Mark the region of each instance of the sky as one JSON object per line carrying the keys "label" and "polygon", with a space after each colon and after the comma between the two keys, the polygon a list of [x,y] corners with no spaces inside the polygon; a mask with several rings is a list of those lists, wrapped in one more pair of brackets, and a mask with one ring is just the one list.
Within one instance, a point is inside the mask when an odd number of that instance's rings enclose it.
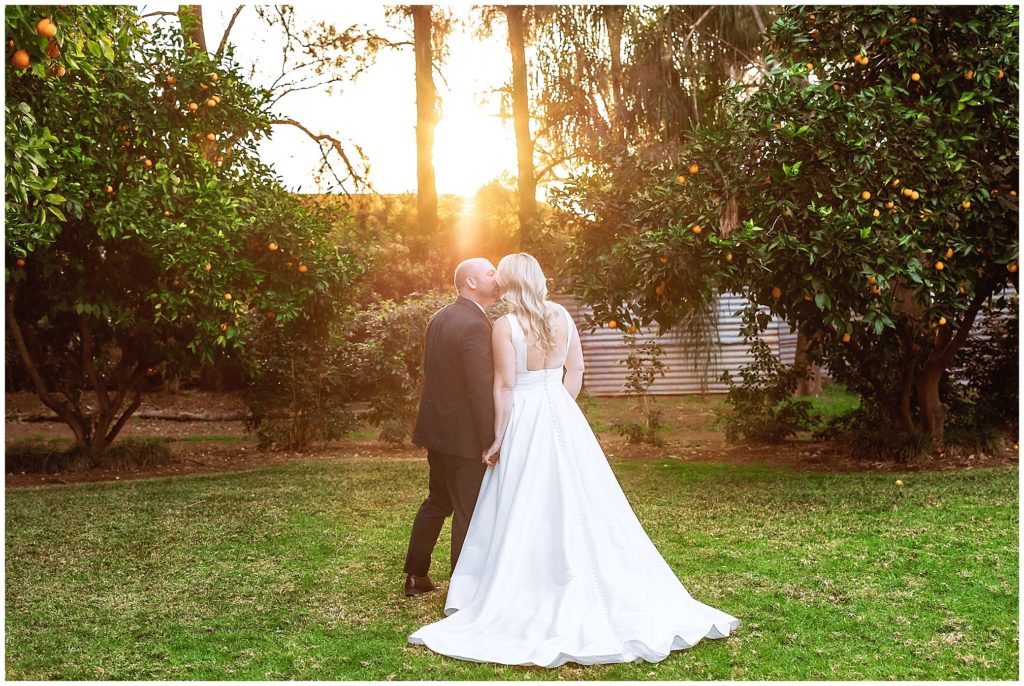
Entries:
{"label": "sky", "polygon": [[[512,120],[498,117],[499,99],[490,93],[510,79],[511,65],[504,26],[496,21],[495,36],[484,40],[475,39],[467,26],[450,36],[449,58],[442,68],[444,79],[434,78],[442,104],[442,117],[435,130],[434,163],[438,193],[470,196],[481,186],[505,172],[514,174],[516,159]],[[375,64],[355,81],[339,85],[331,96],[324,89],[292,93],[278,101],[274,115],[296,119],[315,133],[327,133],[360,146],[370,160],[370,181],[379,193],[399,193],[416,191],[415,96],[415,66],[412,48],[379,51]],[[318,145],[297,128],[275,125],[271,138],[260,143],[261,158],[275,169],[290,190],[301,192],[328,192],[331,185],[329,175],[319,184],[314,180],[319,160]],[[237,60],[244,65],[257,64],[257,81],[271,82],[279,73],[282,40],[247,5],[236,21],[228,40],[235,46]],[[334,23],[339,32],[355,23],[370,25],[380,34],[399,40],[411,40],[411,23],[396,30],[388,25],[382,4],[370,2],[294,5],[299,27],[321,20]],[[215,49],[236,5],[202,4],[208,47]],[[155,3],[138,6],[140,13],[176,10],[178,4]],[[469,17],[469,5],[456,8],[457,15]]]}

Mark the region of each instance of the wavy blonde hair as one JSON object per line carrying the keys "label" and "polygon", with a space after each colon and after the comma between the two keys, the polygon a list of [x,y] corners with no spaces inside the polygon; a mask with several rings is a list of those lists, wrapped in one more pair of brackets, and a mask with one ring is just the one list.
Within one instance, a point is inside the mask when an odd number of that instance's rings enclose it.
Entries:
{"label": "wavy blonde hair", "polygon": [[511,308],[512,313],[528,323],[528,330],[534,333],[537,338],[536,347],[547,357],[556,350],[552,326],[547,317],[546,297],[547,293],[546,278],[537,260],[528,253],[507,254],[500,260],[497,270],[497,280],[505,301]]}

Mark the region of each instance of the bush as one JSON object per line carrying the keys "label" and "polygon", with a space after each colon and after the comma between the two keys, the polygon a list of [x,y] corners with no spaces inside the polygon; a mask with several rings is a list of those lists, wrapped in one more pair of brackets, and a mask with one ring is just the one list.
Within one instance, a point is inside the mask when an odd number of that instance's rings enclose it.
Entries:
{"label": "bush", "polygon": [[660,421],[661,412],[654,407],[654,398],[648,391],[658,375],[664,376],[665,366],[661,360],[663,351],[658,344],[652,341],[638,346],[634,337],[628,335],[627,342],[630,348],[630,352],[626,359],[619,361],[630,369],[625,386],[627,391],[637,399],[635,408],[640,421],[614,421],[612,426],[620,435],[624,435],[629,443],[646,443],[658,446],[664,445],[664,440],[658,433],[663,426]]}
{"label": "bush", "polygon": [[86,450],[67,445],[65,441],[54,439],[43,441],[36,439],[24,439],[10,443],[5,450],[5,468],[7,472],[46,473],[74,472],[95,468],[124,469],[143,468],[168,464],[175,461],[166,439],[144,438],[124,438],[112,444],[99,455],[90,455]]}
{"label": "bush", "polygon": [[812,403],[803,399],[793,399],[793,395],[800,373],[782,364],[764,341],[757,339],[750,346],[754,361],[740,370],[739,375],[743,383],[737,385],[729,372],[723,372],[720,378],[729,388],[725,402],[732,407],[731,412],[718,414],[718,424],[724,427],[727,440],[734,442],[741,440],[770,443],[778,443],[799,432],[812,428],[816,420]]}
{"label": "bush", "polygon": [[315,443],[341,439],[358,424],[350,405],[359,389],[353,383],[365,367],[362,360],[356,357],[330,332],[332,311],[330,307],[311,307],[309,311],[281,326],[267,320],[254,332],[244,356],[251,380],[243,395],[249,413],[244,422],[247,430],[255,434],[260,448],[303,450]]}
{"label": "bush", "polygon": [[948,398],[950,428],[989,427],[1006,427],[1016,434],[1019,423],[1019,397],[1018,380],[1019,358],[1019,296],[1015,293],[990,300],[980,314],[981,323],[959,352],[954,366],[947,377],[944,397]]}
{"label": "bush", "polygon": [[421,295],[415,293],[400,304],[387,300],[378,302],[364,310],[354,313],[344,346],[344,354],[351,359],[360,361],[352,387],[357,398],[370,404],[365,420],[381,429],[380,440],[392,443],[401,443],[410,435],[414,426],[422,384],[423,343],[426,327],[434,313],[455,299],[450,292],[432,291]]}

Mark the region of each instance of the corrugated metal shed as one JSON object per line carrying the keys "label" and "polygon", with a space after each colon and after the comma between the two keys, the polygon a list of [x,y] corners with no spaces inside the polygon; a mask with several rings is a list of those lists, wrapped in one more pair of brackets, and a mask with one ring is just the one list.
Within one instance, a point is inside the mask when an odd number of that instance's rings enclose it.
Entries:
{"label": "corrugated metal shed", "polygon": [[[741,367],[752,361],[740,332],[742,321],[733,314],[745,306],[746,299],[737,293],[719,297],[718,308],[719,328],[717,334],[718,342],[713,347],[708,363],[708,351],[696,350],[693,343],[671,332],[659,337],[655,331],[642,330],[634,337],[639,344],[655,340],[664,352],[661,359],[666,368],[664,377],[658,377],[649,389],[652,394],[663,395],[698,393],[724,393],[729,389],[717,379],[727,369],[735,375]],[[592,331],[585,324],[586,316],[592,312],[590,307],[567,295],[552,295],[551,299],[565,306],[573,316],[580,330],[585,362],[584,387],[589,393],[599,396],[624,395],[628,369],[621,362],[629,355],[629,348],[621,331],[617,329],[599,328]],[[784,363],[792,364],[795,357],[797,334],[789,332],[789,325],[774,317],[763,338]]]}

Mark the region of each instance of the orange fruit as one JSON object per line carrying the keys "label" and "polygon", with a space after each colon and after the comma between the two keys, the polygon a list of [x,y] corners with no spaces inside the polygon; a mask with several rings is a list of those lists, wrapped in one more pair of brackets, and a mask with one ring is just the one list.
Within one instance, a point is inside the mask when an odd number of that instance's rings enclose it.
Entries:
{"label": "orange fruit", "polygon": [[204,269],[204,270],[208,272],[211,271],[212,267],[212,264],[208,262],[205,266]]}
{"label": "orange fruit", "polygon": [[608,328],[613,328],[611,329],[617,328],[618,324],[615,320],[610,320],[607,324]]}
{"label": "orange fruit", "polygon": [[877,278],[874,276],[869,276],[867,280],[869,284],[874,285],[877,283]]}
{"label": "orange fruit", "polygon": [[809,22],[812,22],[816,20],[816,15],[812,13],[810,14],[809,14],[807,18]]}
{"label": "orange fruit", "polygon": [[53,38],[57,32],[57,26],[48,18],[44,18],[39,20],[36,26],[37,34],[42,37],[49,38]]}
{"label": "orange fruit", "polygon": [[732,253],[727,253],[725,257],[726,262],[730,262],[733,260],[733,256]]}
{"label": "orange fruit", "polygon": [[1015,197],[1017,196],[1017,192],[1015,190],[1011,190],[1009,193],[1011,197]]}
{"label": "orange fruit", "polygon": [[909,22],[911,25],[915,25],[918,23],[918,19],[914,16],[909,17]]}
{"label": "orange fruit", "polygon": [[699,166],[696,164],[691,164],[688,170],[691,175],[696,175],[699,171]]}
{"label": "orange fruit", "polygon": [[216,141],[216,135],[211,132],[206,135],[206,139],[209,141]]}
{"label": "orange fruit", "polygon": [[912,81],[917,82],[919,81],[921,77],[919,73],[915,72],[913,73],[912,73],[910,77]]}
{"label": "orange fruit", "polygon": [[873,216],[876,217],[876,218],[880,216],[880,212],[877,208],[873,210]]}
{"label": "orange fruit", "polygon": [[821,33],[819,29],[815,28],[810,32],[812,37],[812,38],[816,40],[820,38]]}
{"label": "orange fruit", "polygon": [[29,67],[30,61],[29,53],[25,49],[20,49],[12,55],[10,62],[15,69],[25,69]]}
{"label": "orange fruit", "polygon": [[228,324],[226,323],[221,323],[220,325],[220,329],[224,332],[226,332],[228,328]]}
{"label": "orange fruit", "polygon": [[877,295],[882,291],[878,285],[873,285],[871,289],[872,294]]}
{"label": "orange fruit", "polygon": [[773,287],[771,292],[771,296],[775,299],[777,299],[781,298],[782,292],[781,288],[777,287]]}
{"label": "orange fruit", "polygon": [[861,198],[866,201],[871,199],[871,193],[868,191],[863,191],[861,194]]}
{"label": "orange fruit", "polygon": [[659,258],[659,262],[663,265],[666,265],[669,261],[667,257],[663,256]]}
{"label": "orange fruit", "polygon": [[803,297],[804,300],[806,301],[810,301],[813,299],[811,295],[807,294],[806,293]]}
{"label": "orange fruit", "polygon": [[912,195],[913,191],[913,190],[905,186],[902,192],[903,195],[908,197]]}
{"label": "orange fruit", "polygon": [[637,333],[638,329],[635,325],[630,325],[628,331],[628,333],[633,334]]}
{"label": "orange fruit", "polygon": [[305,273],[309,270],[307,269],[306,265],[300,264],[297,270],[301,273]]}
{"label": "orange fruit", "polygon": [[221,100],[221,96],[217,95],[213,95],[212,98],[218,104],[220,104]]}
{"label": "orange fruit", "polygon": [[891,183],[892,187],[897,187],[900,185],[901,181],[899,178],[894,178]]}
{"label": "orange fruit", "polygon": [[813,72],[813,70],[814,68],[812,63],[807,63],[806,66],[808,72]]}
{"label": "orange fruit", "polygon": [[231,293],[225,293],[224,295],[224,299],[229,301],[232,300],[232,296]]}
{"label": "orange fruit", "polygon": [[212,108],[216,106],[217,102],[217,101],[212,98],[210,98],[206,100],[206,106]]}
{"label": "orange fruit", "polygon": [[966,80],[969,80],[973,79],[974,74],[974,70],[967,70],[964,75]]}
{"label": "orange fruit", "polygon": [[198,110],[198,104],[194,102],[190,102],[188,105],[189,110],[194,112]]}
{"label": "orange fruit", "polygon": [[677,177],[677,182],[680,184],[684,184],[687,178],[683,175],[681,175]]}
{"label": "orange fruit", "polygon": [[47,45],[44,51],[47,56],[51,58],[57,58],[60,54],[60,48],[56,42],[51,41]]}
{"label": "orange fruit", "polygon": [[278,246],[275,242],[270,242],[268,245],[268,250],[272,252],[278,250]]}
{"label": "orange fruit", "polygon": [[895,204],[891,201],[887,201],[883,206],[887,209],[893,209],[894,205]]}
{"label": "orange fruit", "polygon": [[113,187],[110,185],[106,185],[104,189],[104,192],[108,194],[112,194],[114,191]]}
{"label": "orange fruit", "polygon": [[944,316],[940,316],[938,323],[940,326],[944,326],[947,322],[946,318]]}
{"label": "orange fruit", "polygon": [[163,213],[165,217],[169,217],[168,218],[172,216],[172,214],[169,210],[165,210]]}
{"label": "orange fruit", "polygon": [[1003,78],[1005,74],[1002,68],[997,71],[997,79],[1001,79]]}
{"label": "orange fruit", "polygon": [[212,73],[208,75],[208,76],[210,80],[215,82],[217,81],[219,77],[216,73]]}
{"label": "orange fruit", "polygon": [[1014,273],[1017,271],[1017,264],[1015,263],[1011,263],[1007,265],[1007,268],[1009,272]]}
{"label": "orange fruit", "polygon": [[204,83],[200,83],[199,85],[201,90],[205,91],[206,90],[208,89],[208,85]]}
{"label": "orange fruit", "polygon": [[839,92],[841,90],[841,86],[838,84],[833,84],[833,89],[837,92]]}
{"label": "orange fruit", "polygon": [[945,258],[949,259],[953,257],[954,252],[952,248],[948,248],[945,254]]}
{"label": "orange fruit", "polygon": [[177,78],[172,75],[167,77],[166,82],[169,86],[174,86],[177,82]]}
{"label": "orange fruit", "polygon": [[148,168],[152,168],[153,164],[153,161],[147,158],[144,162],[144,165]]}
{"label": "orange fruit", "polygon": [[941,271],[944,269],[944,265],[942,261],[936,261],[935,265],[935,269],[939,271]]}
{"label": "orange fruit", "polygon": [[702,227],[698,224],[697,224],[692,227],[692,231],[695,235],[699,235],[702,231]]}
{"label": "orange fruit", "polygon": [[852,339],[850,333],[847,332],[842,335],[842,341],[844,342],[848,342]]}
{"label": "orange fruit", "polygon": [[781,129],[782,127],[782,123],[780,122],[776,122],[775,124],[775,128],[777,129]]}
{"label": "orange fruit", "polygon": [[17,266],[19,267],[23,267],[26,265],[26,261],[22,258],[18,258],[16,261]]}
{"label": "orange fruit", "polygon": [[970,201],[964,200],[961,204],[964,209],[968,209],[972,206],[971,205]]}
{"label": "orange fruit", "polygon": [[274,319],[276,315],[274,311],[270,310],[266,312],[266,317],[269,319]]}
{"label": "orange fruit", "polygon": [[914,190],[911,194],[911,199],[915,201],[919,199],[920,195],[918,191]]}

